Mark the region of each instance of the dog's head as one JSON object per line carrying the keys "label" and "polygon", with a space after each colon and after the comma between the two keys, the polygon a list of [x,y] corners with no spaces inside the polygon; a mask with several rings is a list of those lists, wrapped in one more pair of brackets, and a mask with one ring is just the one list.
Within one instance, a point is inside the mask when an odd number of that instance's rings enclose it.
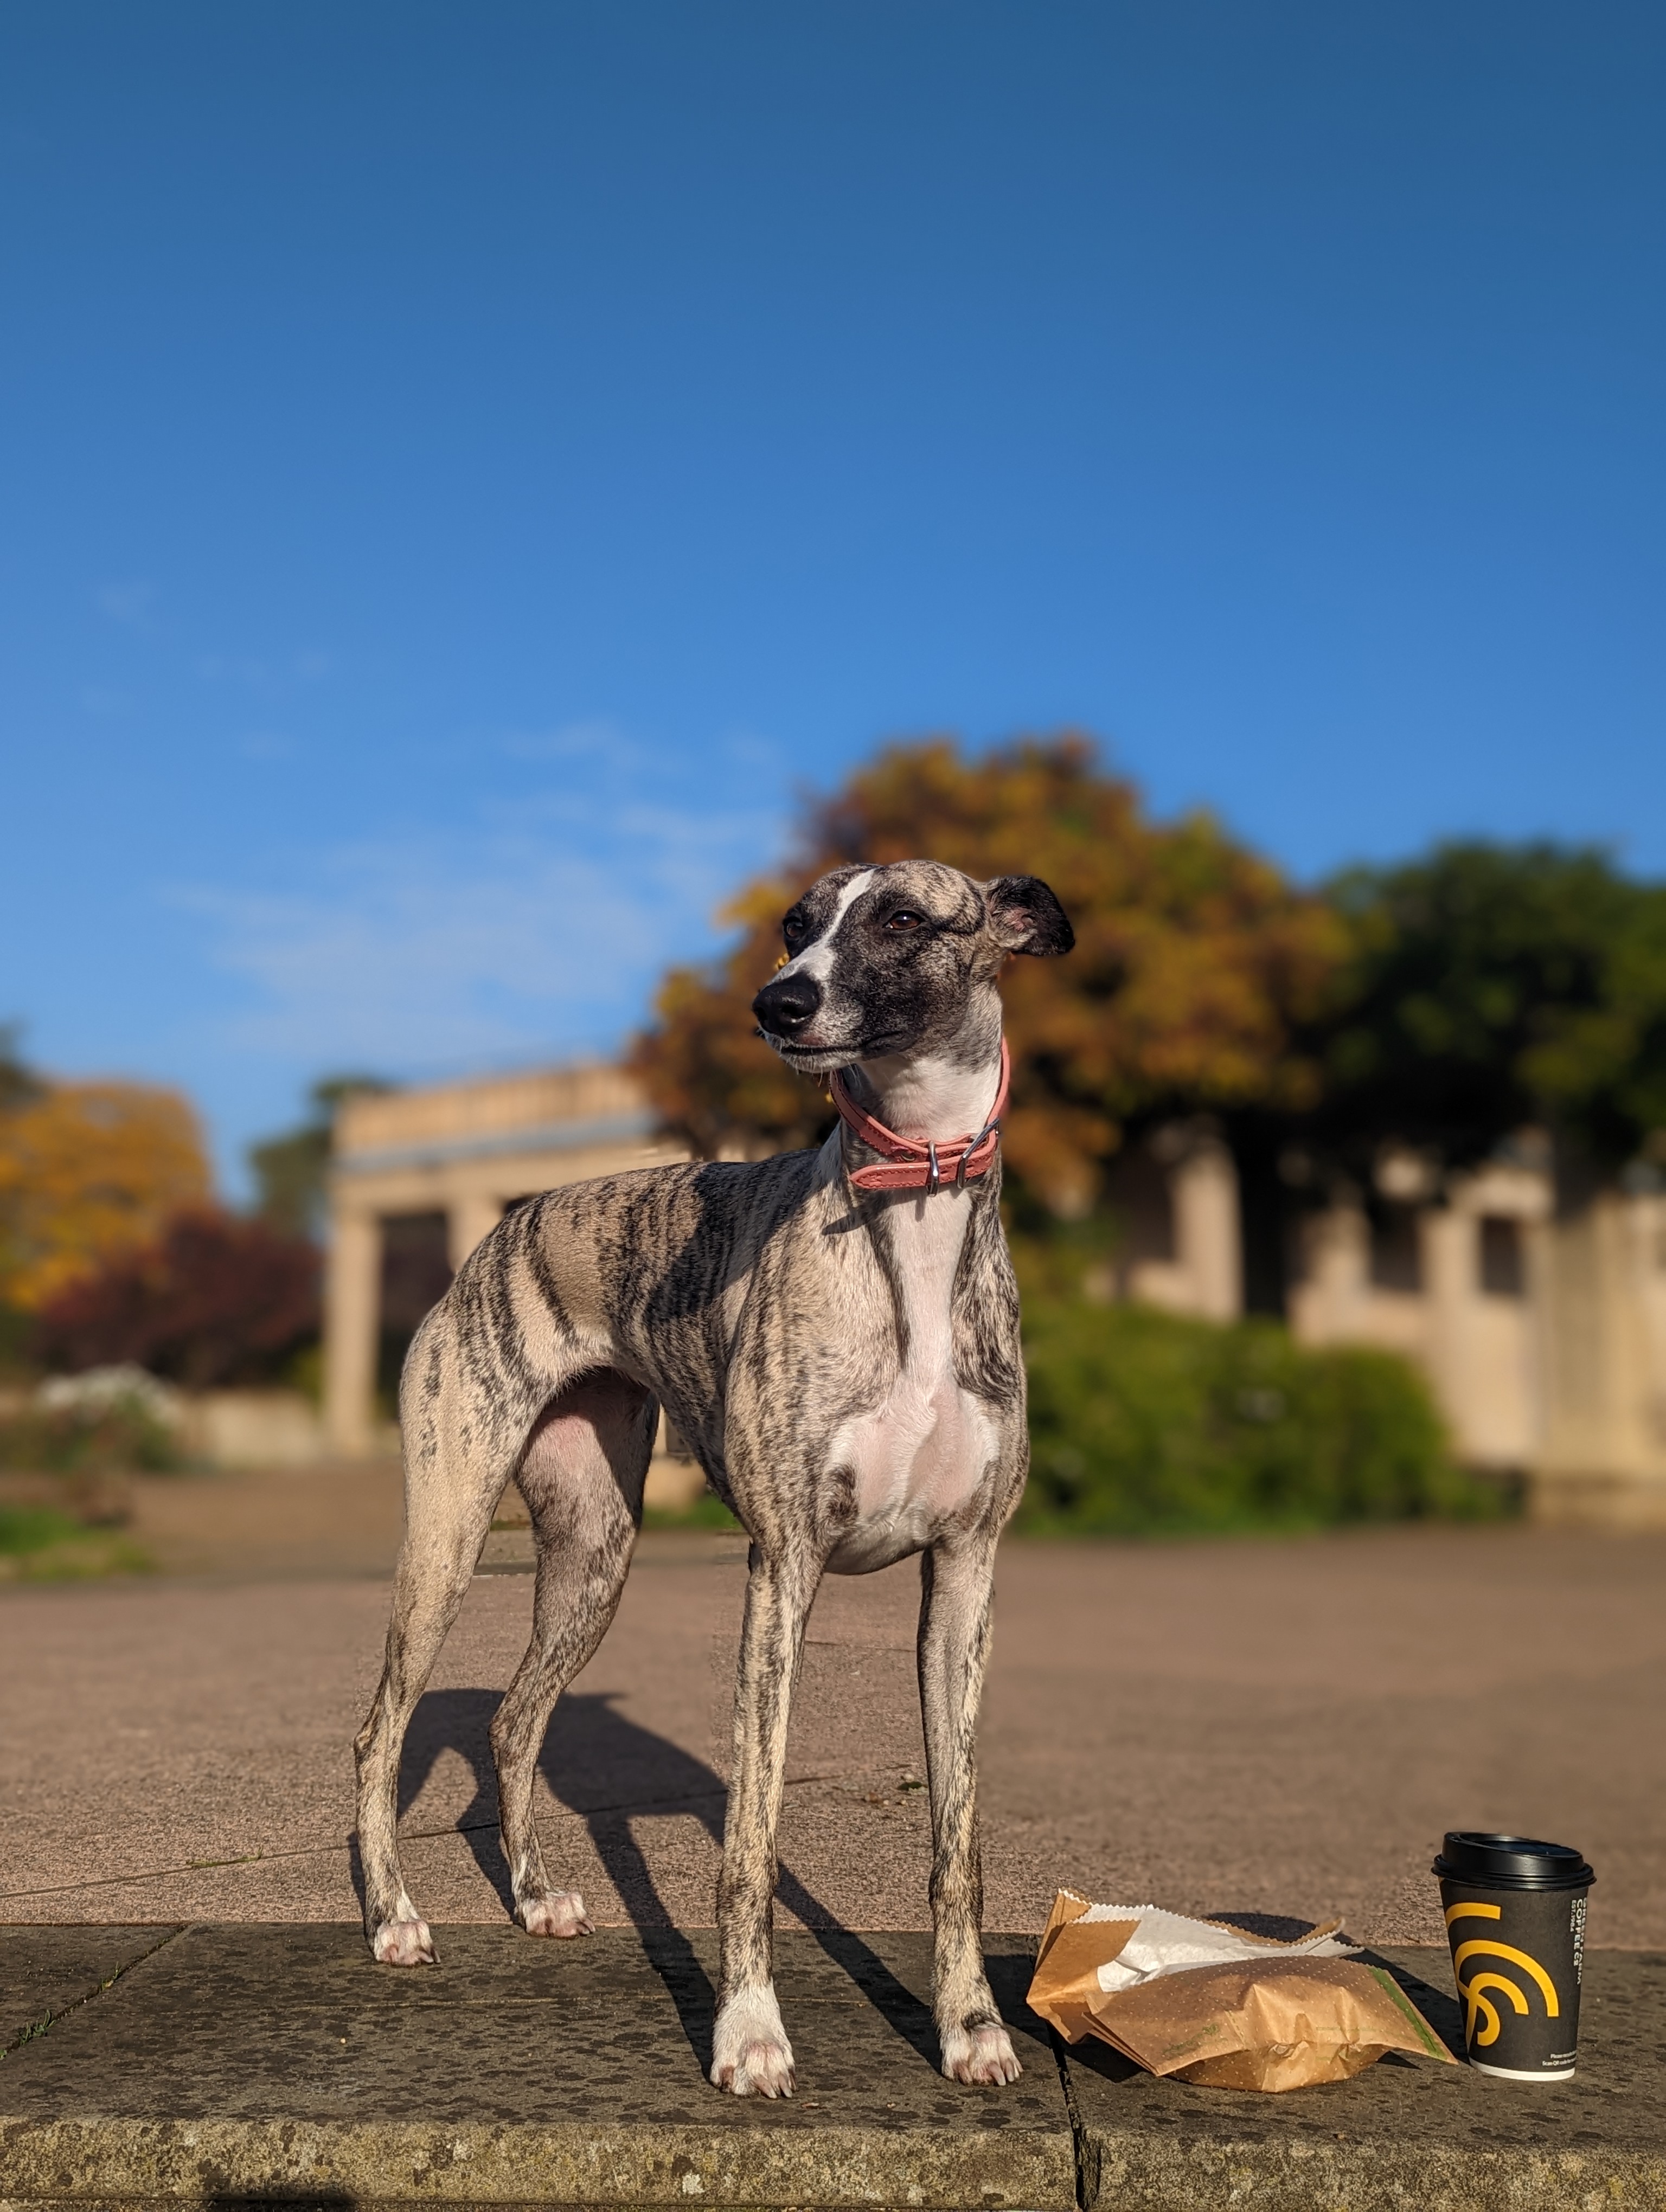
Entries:
{"label": "dog's head", "polygon": [[787,911],[781,925],[788,959],[752,1002],[761,1034],[788,1063],[806,1072],[823,1072],[899,1054],[953,1049],[999,1019],[994,981],[1008,954],[1059,955],[1072,950],[1074,932],[1052,890],[1033,876],[1001,877],[983,884],[941,863],[909,860],[881,866],[846,866],[822,878]]}

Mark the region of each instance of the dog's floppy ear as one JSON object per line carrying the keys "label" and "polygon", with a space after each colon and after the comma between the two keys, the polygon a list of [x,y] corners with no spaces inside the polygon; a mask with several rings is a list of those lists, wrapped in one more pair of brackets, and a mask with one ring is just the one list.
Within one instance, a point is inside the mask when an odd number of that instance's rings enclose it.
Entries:
{"label": "dog's floppy ear", "polygon": [[1055,957],[1070,952],[1075,942],[1073,929],[1057,897],[1045,883],[1032,876],[1012,876],[995,878],[982,887],[990,935],[1004,952]]}

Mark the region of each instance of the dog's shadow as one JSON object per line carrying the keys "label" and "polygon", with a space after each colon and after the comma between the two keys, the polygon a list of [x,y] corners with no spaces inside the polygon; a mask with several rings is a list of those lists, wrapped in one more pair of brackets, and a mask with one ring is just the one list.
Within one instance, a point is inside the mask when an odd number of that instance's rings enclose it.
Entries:
{"label": "dog's shadow", "polygon": [[[593,1845],[676,2005],[679,2021],[703,2072],[709,2068],[715,1995],[705,1967],[664,1902],[633,1828],[638,1820],[684,1815],[696,1818],[721,1848],[727,1786],[710,1765],[618,1713],[609,1693],[568,1692],[558,1704],[540,1754],[539,1765],[558,1804],[584,1820]],[[509,1915],[514,1898],[498,1832],[498,1799],[488,1731],[502,1692],[481,1687],[428,1692],[419,1702],[406,1735],[400,1770],[399,1814],[403,1820],[444,1753],[459,1753],[473,1776],[473,1796],[454,1824]],[[937,2039],[928,2009],[897,1977],[860,1935],[849,1929],[783,1864],[775,1893],[903,2039],[934,2066]]]}

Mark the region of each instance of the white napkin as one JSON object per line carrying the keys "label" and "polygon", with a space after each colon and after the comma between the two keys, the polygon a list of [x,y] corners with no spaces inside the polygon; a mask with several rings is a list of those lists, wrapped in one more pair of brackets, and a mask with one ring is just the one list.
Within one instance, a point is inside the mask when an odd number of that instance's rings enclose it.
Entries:
{"label": "white napkin", "polygon": [[1097,1968],[1097,1980],[1103,1991],[1112,1993],[1130,1989],[1173,1972],[1206,1966],[1268,1960],[1271,1957],[1348,1957],[1359,1948],[1337,1936],[1340,1923],[1333,1922],[1296,1941],[1287,1942],[1257,1937],[1219,1924],[1194,1919],[1149,1905],[1133,1907],[1095,1904],[1077,1923],[1137,1920],[1140,1923],[1116,1959]]}

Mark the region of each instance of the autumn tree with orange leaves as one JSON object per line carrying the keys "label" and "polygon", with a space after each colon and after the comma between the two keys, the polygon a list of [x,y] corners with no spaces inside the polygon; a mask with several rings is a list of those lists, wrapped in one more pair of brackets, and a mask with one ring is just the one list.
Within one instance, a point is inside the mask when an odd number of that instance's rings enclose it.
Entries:
{"label": "autumn tree with orange leaves", "polygon": [[210,1192],[210,1175],[195,1115],[183,1097],[165,1089],[114,1081],[53,1083],[32,1076],[9,1058],[0,1091],[0,1306],[33,1314],[70,1284],[94,1273],[107,1261],[151,1243],[179,1211],[204,1203]]}
{"label": "autumn tree with orange leaves", "polygon": [[667,1122],[703,1155],[810,1144],[831,1124],[831,1109],[817,1082],[796,1077],[756,1042],[749,1003],[781,956],[780,916],[810,881],[838,865],[927,856],[984,879],[1006,873],[1037,874],[1057,892],[1076,929],[1076,950],[1066,961],[1013,960],[1002,981],[1015,1080],[1004,1137],[1008,1173],[1021,1190],[1061,1218],[1091,1210],[1109,1160],[1138,1127],[1172,1114],[1285,1115],[1311,1103],[1318,1073],[1300,1043],[1346,950],[1341,924],[1326,903],[1298,891],[1201,812],[1164,825],[1150,820],[1132,783],[1107,771],[1085,737],[1022,740],[970,760],[950,738],[891,746],[830,797],[806,805],[793,864],[744,888],[725,914],[742,934],[714,966],[672,969],[658,993],[655,1024],[635,1042],[632,1063]]}

